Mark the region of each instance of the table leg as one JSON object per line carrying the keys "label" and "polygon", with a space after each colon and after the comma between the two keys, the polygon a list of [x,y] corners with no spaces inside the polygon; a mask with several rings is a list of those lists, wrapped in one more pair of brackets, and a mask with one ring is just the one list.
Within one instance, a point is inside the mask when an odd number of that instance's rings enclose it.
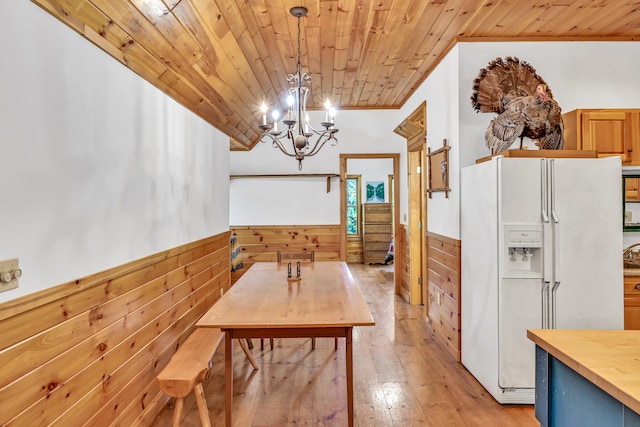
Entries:
{"label": "table leg", "polygon": [[233,355],[232,330],[226,330],[225,333],[225,421],[227,427],[232,427],[232,409],[233,405],[232,401],[233,397]]}
{"label": "table leg", "polygon": [[346,374],[347,390],[348,412],[348,427],[354,427],[354,409],[353,386],[353,362],[352,339],[352,328],[348,327],[346,333]]}

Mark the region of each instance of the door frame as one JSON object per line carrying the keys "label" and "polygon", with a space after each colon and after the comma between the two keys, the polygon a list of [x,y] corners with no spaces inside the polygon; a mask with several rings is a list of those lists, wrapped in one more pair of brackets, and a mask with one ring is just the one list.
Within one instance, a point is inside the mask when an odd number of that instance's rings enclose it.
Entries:
{"label": "door frame", "polygon": [[346,191],[347,159],[383,159],[388,158],[393,160],[393,173],[394,177],[393,194],[393,218],[394,254],[394,284],[396,293],[399,293],[401,286],[401,276],[396,265],[398,245],[398,239],[400,224],[399,217],[400,197],[399,181],[400,153],[356,153],[344,154],[340,154],[340,231],[340,256],[341,260],[346,262],[347,248],[346,219]]}
{"label": "door frame", "polygon": [[426,262],[427,258],[426,241],[426,209],[424,193],[425,185],[425,174],[424,149],[407,151],[407,157],[409,204],[408,210],[409,217],[407,226],[410,276],[409,285],[409,294],[402,296],[412,305],[426,305],[426,290],[428,286]]}

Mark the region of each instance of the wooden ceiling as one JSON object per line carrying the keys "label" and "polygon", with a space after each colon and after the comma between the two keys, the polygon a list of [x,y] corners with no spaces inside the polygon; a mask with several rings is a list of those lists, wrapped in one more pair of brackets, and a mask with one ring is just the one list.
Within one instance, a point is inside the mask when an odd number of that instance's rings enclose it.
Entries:
{"label": "wooden ceiling", "polygon": [[312,75],[310,107],[321,109],[325,98],[330,98],[339,109],[400,108],[457,41],[534,40],[640,40],[640,1],[614,0],[571,0],[549,1],[527,0],[155,0],[32,0],[148,81],[230,137],[231,149],[251,149],[259,140],[259,105],[263,100],[269,104],[284,103],[283,95],[287,89],[286,75],[295,71],[297,58],[297,21],[288,11],[296,5],[309,8],[309,15],[302,19],[301,67]]}

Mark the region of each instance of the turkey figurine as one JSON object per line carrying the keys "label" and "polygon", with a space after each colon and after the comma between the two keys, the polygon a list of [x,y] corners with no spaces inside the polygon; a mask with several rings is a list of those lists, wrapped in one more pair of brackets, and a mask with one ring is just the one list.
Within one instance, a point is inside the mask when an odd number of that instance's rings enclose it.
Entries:
{"label": "turkey figurine", "polygon": [[564,145],[563,126],[561,110],[547,85],[530,64],[513,57],[498,58],[482,69],[474,81],[471,99],[472,105],[476,112],[493,112],[499,114],[490,123],[485,133],[485,142],[493,155],[509,149],[515,140],[519,138],[521,150],[524,137],[531,139],[540,149],[555,150],[562,149]]}

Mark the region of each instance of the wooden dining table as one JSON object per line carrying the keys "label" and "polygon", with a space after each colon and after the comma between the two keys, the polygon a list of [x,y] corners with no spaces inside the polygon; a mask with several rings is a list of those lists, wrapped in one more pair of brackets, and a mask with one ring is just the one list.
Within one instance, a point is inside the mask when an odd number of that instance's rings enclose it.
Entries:
{"label": "wooden dining table", "polygon": [[349,427],[354,425],[353,383],[353,360],[352,329],[356,326],[371,326],[375,324],[373,317],[346,263],[338,261],[301,262],[300,271],[300,280],[296,281],[297,270],[295,261],[292,268],[294,280],[287,280],[289,263],[255,263],[225,294],[221,299],[205,313],[197,323],[196,327],[221,328],[225,333],[225,414],[227,427],[232,425],[233,389],[233,339],[266,338],[344,337],[346,342],[346,382]]}

